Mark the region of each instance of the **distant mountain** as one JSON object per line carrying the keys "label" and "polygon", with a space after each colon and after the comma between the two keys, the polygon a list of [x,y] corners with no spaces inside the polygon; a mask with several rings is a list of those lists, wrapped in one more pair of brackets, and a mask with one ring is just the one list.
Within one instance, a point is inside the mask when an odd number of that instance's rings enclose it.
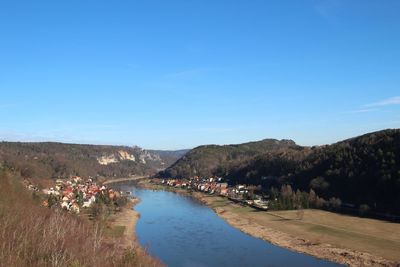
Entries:
{"label": "distant mountain", "polygon": [[166,167],[168,167],[175,163],[175,162],[186,154],[191,149],[183,149],[181,150],[146,150],[149,152],[160,156],[165,164]]}
{"label": "distant mountain", "polygon": [[92,176],[117,177],[125,177],[131,175],[153,174],[164,169],[177,160],[179,153],[170,152],[170,154],[153,151],[147,151],[138,147],[116,146],[86,145],[73,144],[53,143],[49,142],[39,143],[0,142],[0,165],[4,165],[21,172],[25,176],[32,176],[43,178],[68,177],[69,175]]}
{"label": "distant mountain", "polygon": [[207,176],[216,175],[224,177],[232,184],[243,183],[248,184],[261,185],[265,188],[275,187],[279,188],[282,184],[291,184],[293,188],[308,191],[312,189],[319,195],[327,199],[331,197],[337,197],[350,206],[368,205],[372,209],[379,212],[388,212],[394,214],[400,214],[400,129],[394,129],[371,133],[330,145],[314,147],[302,147],[297,145],[292,141],[267,140],[239,145],[219,146],[204,146],[193,149],[169,168],[159,174],[163,177],[174,177],[178,178],[194,176]]}

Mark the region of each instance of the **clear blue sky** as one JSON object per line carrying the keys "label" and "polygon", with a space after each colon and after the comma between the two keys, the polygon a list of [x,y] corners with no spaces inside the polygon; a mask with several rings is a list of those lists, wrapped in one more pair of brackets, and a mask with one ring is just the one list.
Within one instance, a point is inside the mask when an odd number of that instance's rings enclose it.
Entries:
{"label": "clear blue sky", "polygon": [[45,140],[82,143],[138,145],[146,148],[165,149],[187,148],[210,143],[236,143],[267,138],[290,138],[303,145],[324,144],[376,130],[400,127],[400,0],[373,0],[291,0],[202,0],[160,1],[146,0],[114,1],[74,0],[28,1],[8,0],[0,3],[0,140],[41,141]]}

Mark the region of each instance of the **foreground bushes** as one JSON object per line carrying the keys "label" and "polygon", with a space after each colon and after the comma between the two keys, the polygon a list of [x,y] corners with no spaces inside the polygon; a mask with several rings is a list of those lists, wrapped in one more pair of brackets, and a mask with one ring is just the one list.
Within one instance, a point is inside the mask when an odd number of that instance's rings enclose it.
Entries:
{"label": "foreground bushes", "polygon": [[98,222],[91,224],[73,215],[57,209],[51,210],[35,204],[32,199],[32,195],[21,186],[19,182],[0,169],[0,266],[7,266],[153,266],[152,262],[143,257],[139,257],[135,250],[122,250],[118,244],[118,240],[106,240],[102,224]]}

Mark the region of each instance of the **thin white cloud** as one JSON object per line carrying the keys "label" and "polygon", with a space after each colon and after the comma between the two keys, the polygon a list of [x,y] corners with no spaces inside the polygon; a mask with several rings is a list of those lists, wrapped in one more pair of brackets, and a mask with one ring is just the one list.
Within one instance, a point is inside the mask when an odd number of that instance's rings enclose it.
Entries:
{"label": "thin white cloud", "polygon": [[375,107],[380,107],[394,105],[400,105],[400,96],[396,96],[394,97],[393,97],[377,102],[365,105],[364,107],[368,108]]}
{"label": "thin white cloud", "polygon": [[364,105],[358,109],[342,112],[342,114],[350,114],[367,113],[377,111],[379,111],[382,107],[394,105],[400,105],[400,96],[393,96],[395,97],[388,98],[381,101],[376,102]]}
{"label": "thin white cloud", "polygon": [[363,109],[360,109],[354,110],[343,112],[343,114],[351,114],[366,113],[375,111],[379,110],[376,108],[367,108]]}

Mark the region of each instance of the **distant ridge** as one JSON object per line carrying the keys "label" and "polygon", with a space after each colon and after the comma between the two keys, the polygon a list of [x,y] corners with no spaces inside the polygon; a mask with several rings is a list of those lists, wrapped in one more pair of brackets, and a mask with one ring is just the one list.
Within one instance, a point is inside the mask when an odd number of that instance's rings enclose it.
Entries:
{"label": "distant ridge", "polygon": [[351,206],[367,205],[378,212],[389,212],[393,214],[400,214],[400,129],[390,129],[366,134],[329,145],[310,147],[297,146],[292,140],[282,140],[266,139],[261,141],[235,145],[220,146],[212,145],[198,147],[189,152],[170,167],[158,174],[162,177],[170,177],[181,178],[195,176],[207,177],[212,176],[223,176],[232,184],[243,183],[263,186],[267,188],[273,186],[279,188],[284,184],[291,184],[293,188],[308,191],[312,189],[319,195],[327,199],[331,197],[338,197]]}
{"label": "distant ridge", "polygon": [[115,177],[126,177],[132,175],[151,175],[167,167],[176,161],[181,152],[165,151],[162,154],[155,151],[148,151],[136,146],[131,147],[125,146],[73,144],[68,144],[56,142],[0,142],[0,164],[20,172],[26,177],[49,178],[59,178],[68,177],[69,175]]}
{"label": "distant ridge", "polygon": [[290,140],[263,139],[265,140],[240,144],[224,145],[208,145],[200,146],[190,151],[181,158],[174,164],[161,173],[162,176],[169,177],[176,177],[181,178],[191,176],[205,176],[218,175],[222,176],[226,175],[226,171],[232,166],[251,159],[257,156],[268,152],[277,151],[305,150],[304,148],[297,145],[294,141]]}

